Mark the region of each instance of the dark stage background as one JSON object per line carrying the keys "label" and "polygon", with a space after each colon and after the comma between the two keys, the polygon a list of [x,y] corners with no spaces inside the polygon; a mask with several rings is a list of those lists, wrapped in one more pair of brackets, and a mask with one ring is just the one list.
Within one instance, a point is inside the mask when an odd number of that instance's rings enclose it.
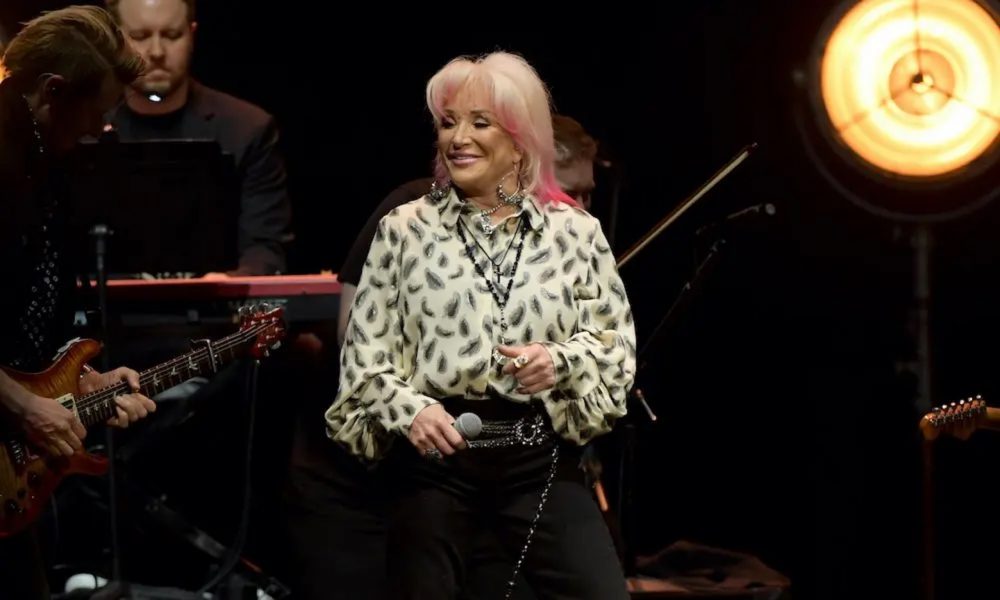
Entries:
{"label": "dark stage background", "polygon": [[[757,153],[623,270],[643,343],[686,283],[701,249],[694,229],[733,210],[765,201],[779,205],[772,225],[738,230],[728,236],[721,262],[677,323],[645,356],[649,366],[638,381],[660,421],[653,425],[633,406],[637,437],[632,519],[635,550],[648,554],[682,539],[753,553],[792,579],[794,598],[916,598],[922,595],[923,556],[920,448],[912,371],[912,227],[876,218],[838,195],[809,161],[795,120],[805,98],[792,73],[807,66],[809,50],[833,2],[707,1],[630,10],[572,6],[566,19],[520,20],[539,9],[526,5],[494,5],[487,12],[462,5],[434,5],[415,19],[391,9],[351,11],[321,3],[273,3],[215,0],[201,2],[194,73],[205,83],[253,101],[275,114],[282,127],[295,211],[294,271],[337,270],[355,234],[386,192],[408,179],[427,175],[433,132],[422,100],[425,81],[452,56],[501,48],[523,54],[550,85],[557,110],[578,118],[600,141],[615,168],[601,173],[605,203],[615,177],[622,183],[616,246],[624,251],[748,142],[760,144]],[[997,211],[991,205],[967,218],[934,227],[932,327],[935,403],[976,393],[997,396]],[[992,568],[1000,561],[1000,522],[988,512],[1000,497],[992,481],[1000,448],[997,437],[982,432],[966,443],[944,440],[936,450],[935,579],[940,599],[995,597]],[[38,10],[64,4],[3,1],[0,18],[8,30]],[[613,482],[621,429],[603,447]],[[996,186],[997,168],[982,177]],[[941,203],[960,200],[942,192]]]}

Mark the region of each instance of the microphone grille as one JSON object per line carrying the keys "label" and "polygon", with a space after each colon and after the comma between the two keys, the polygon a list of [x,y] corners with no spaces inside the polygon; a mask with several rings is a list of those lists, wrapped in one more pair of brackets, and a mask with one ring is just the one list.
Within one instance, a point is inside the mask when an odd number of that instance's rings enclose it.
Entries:
{"label": "microphone grille", "polygon": [[463,413],[457,417],[454,426],[459,433],[466,439],[475,439],[480,435],[482,428],[482,423],[480,418],[474,413]]}

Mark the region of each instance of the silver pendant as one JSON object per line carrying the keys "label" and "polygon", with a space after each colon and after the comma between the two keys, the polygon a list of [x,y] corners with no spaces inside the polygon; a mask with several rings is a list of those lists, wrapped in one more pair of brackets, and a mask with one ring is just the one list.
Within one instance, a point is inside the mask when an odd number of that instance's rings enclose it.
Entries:
{"label": "silver pendant", "polygon": [[480,214],[478,218],[479,218],[480,227],[484,233],[488,235],[492,234],[495,228],[491,222],[490,216],[486,214]]}

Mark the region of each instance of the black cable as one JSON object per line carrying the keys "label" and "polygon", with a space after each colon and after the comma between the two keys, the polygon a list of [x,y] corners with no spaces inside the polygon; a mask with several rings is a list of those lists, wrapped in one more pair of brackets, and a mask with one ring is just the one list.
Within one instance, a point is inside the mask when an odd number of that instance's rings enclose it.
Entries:
{"label": "black cable", "polygon": [[259,365],[259,360],[253,358],[247,378],[248,417],[246,451],[244,469],[244,492],[242,512],[236,538],[226,557],[213,577],[198,590],[199,595],[203,594],[222,582],[225,577],[230,574],[239,562],[243,548],[246,542],[249,522],[252,481],[251,464],[252,446],[255,423],[257,380]]}

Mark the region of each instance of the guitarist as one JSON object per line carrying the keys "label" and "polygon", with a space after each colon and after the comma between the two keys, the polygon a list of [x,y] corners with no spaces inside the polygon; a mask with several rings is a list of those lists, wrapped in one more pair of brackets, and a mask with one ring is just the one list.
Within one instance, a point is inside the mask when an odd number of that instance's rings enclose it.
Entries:
{"label": "guitarist", "polygon": [[[104,126],[103,116],[119,102],[124,87],[142,72],[143,62],[132,50],[108,13],[96,7],[72,7],[48,13],[28,23],[7,47],[2,59],[7,76],[0,84],[0,283],[0,364],[22,371],[44,370],[65,338],[73,311],[69,297],[75,287],[75,277],[63,231],[65,181],[59,164],[83,135],[98,135]],[[0,407],[38,449],[57,455],[70,455],[81,450],[86,431],[73,413],[51,399],[31,394],[0,370]],[[0,540],[0,572],[4,572],[0,593],[4,598],[48,598],[45,571],[33,531]],[[108,423],[122,428],[156,409],[151,400],[137,393],[117,397],[117,416]],[[126,379],[136,391],[140,387],[136,371],[121,368],[102,374],[91,370],[81,374],[80,392],[89,392]]]}

